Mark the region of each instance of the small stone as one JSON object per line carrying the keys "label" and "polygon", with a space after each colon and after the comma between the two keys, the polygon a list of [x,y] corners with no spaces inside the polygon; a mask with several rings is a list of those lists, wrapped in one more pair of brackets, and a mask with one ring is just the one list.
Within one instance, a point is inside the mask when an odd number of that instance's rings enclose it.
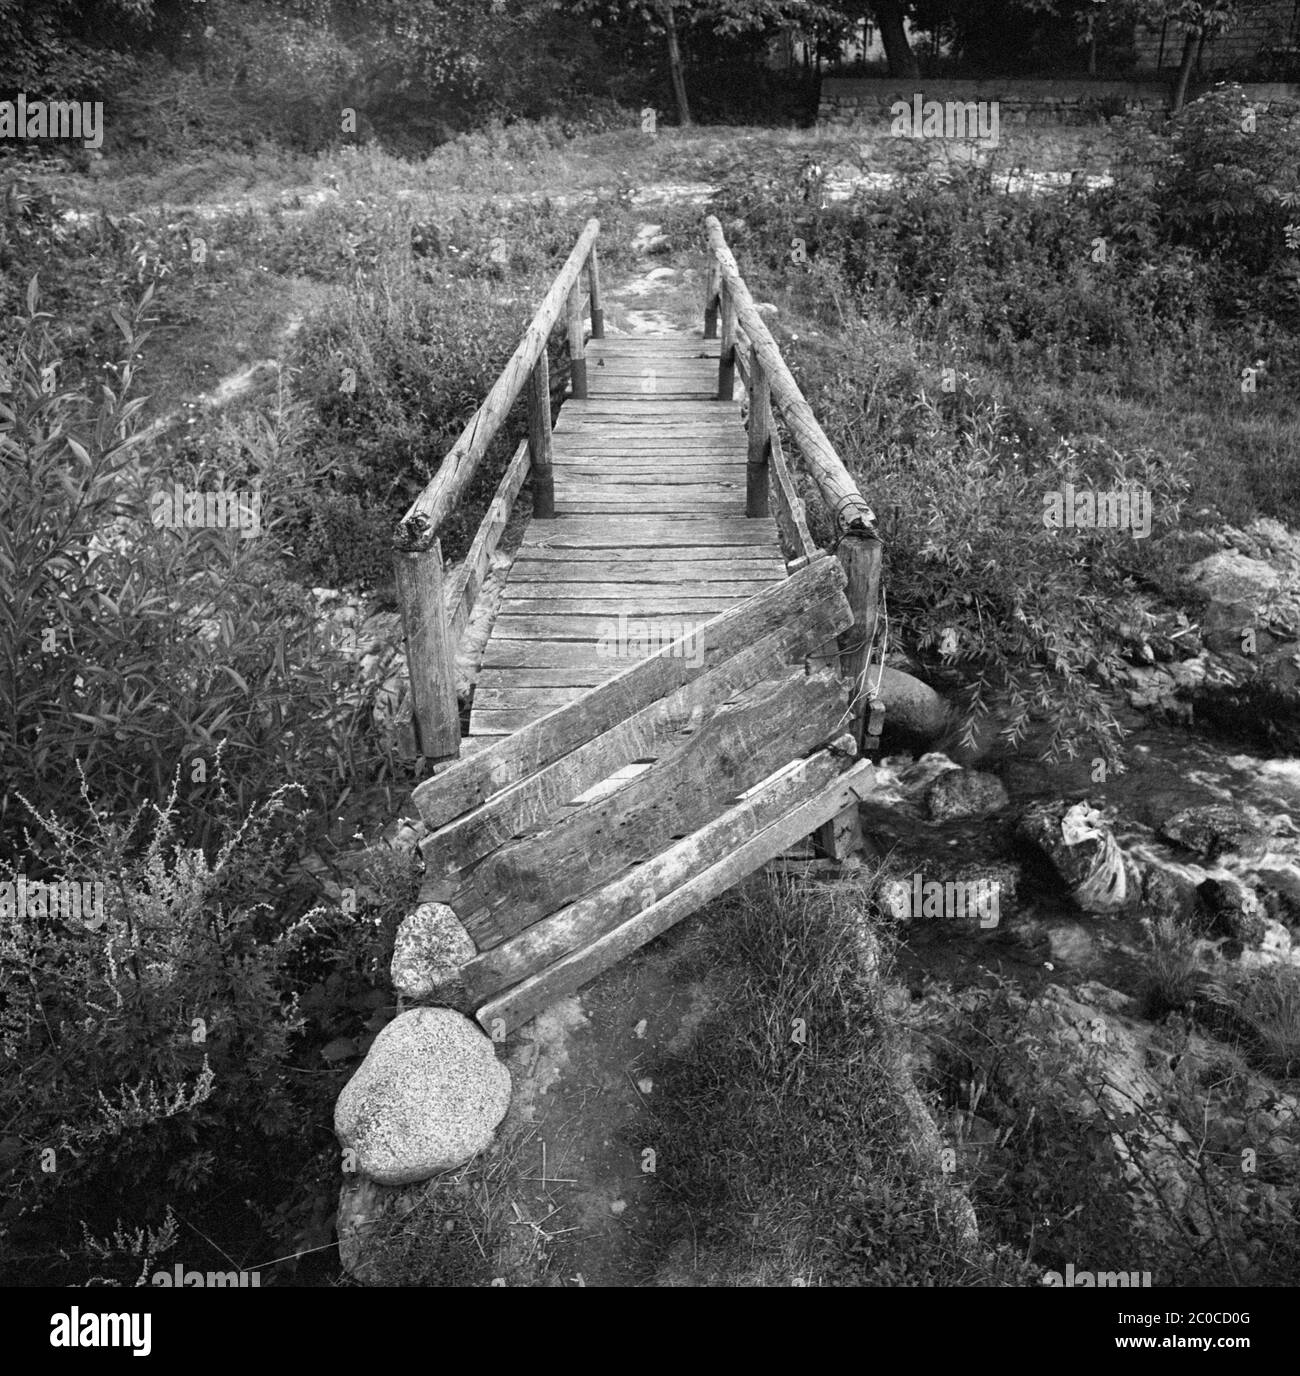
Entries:
{"label": "small stone", "polygon": [[892,733],[896,731],[930,740],[942,734],[948,723],[948,705],[936,691],[912,676],[901,671],[886,667],[882,670],[871,669],[873,683],[876,672],[880,673],[879,698],[885,709],[885,730]]}
{"label": "small stone", "polygon": [[620,1215],[625,1211],[627,1206],[626,1201],[619,1199],[611,1202],[610,1207],[610,1212],[616,1216]]}
{"label": "small stone", "polygon": [[1185,570],[1184,579],[1192,589],[1214,602],[1260,604],[1279,586],[1280,573],[1267,562],[1247,557],[1233,548],[1208,556]]}
{"label": "small stone", "polygon": [[1258,857],[1264,853],[1268,842],[1264,831],[1241,809],[1229,805],[1209,804],[1185,809],[1166,819],[1159,827],[1160,835],[1201,856],[1213,864],[1224,853],[1233,853],[1248,857]]}
{"label": "small stone", "polygon": [[1233,877],[1226,876],[1207,879],[1197,890],[1208,931],[1214,936],[1227,938],[1244,946],[1259,947],[1263,941],[1266,931],[1265,915],[1258,897],[1251,888]]}
{"label": "small stone", "polygon": [[476,946],[450,907],[440,903],[424,903],[404,919],[397,932],[390,971],[393,988],[406,997],[416,1001],[440,996],[453,996],[461,967],[476,954]]}
{"label": "small stone", "polygon": [[1006,806],[1009,801],[1007,792],[1001,781],[994,775],[973,770],[959,769],[945,772],[935,779],[928,790],[925,800],[928,813],[932,821],[941,822],[951,819],[982,816]]}

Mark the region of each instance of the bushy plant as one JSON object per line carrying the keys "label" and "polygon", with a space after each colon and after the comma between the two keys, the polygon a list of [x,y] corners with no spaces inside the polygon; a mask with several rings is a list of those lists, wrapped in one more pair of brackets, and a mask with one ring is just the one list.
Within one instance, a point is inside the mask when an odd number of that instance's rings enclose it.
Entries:
{"label": "bushy plant", "polygon": [[[84,1285],[91,1273],[128,1285],[177,1239],[174,1223],[181,1220],[188,1257],[237,1257],[241,1267],[330,1242],[330,1195],[337,1186],[337,1158],[329,1123],[330,1104],[357,1058],[394,1011],[381,987],[397,922],[415,896],[409,857],[384,850],[359,868],[350,903],[312,907],[283,878],[304,836],[303,790],[286,785],[243,815],[223,789],[218,831],[209,849],[186,845],[180,827],[178,782],[164,801],[115,818],[82,781],[80,799],[49,813],[26,812],[27,842],[0,871],[0,1183],[0,1267],[5,1275]],[[79,882],[88,899],[78,912],[34,898],[34,882]],[[26,912],[14,906],[18,876],[25,877]]]}
{"label": "bushy plant", "polygon": [[61,385],[58,360],[34,282],[12,369],[12,392],[0,405],[0,485],[8,518],[0,530],[3,641],[0,664],[0,770],[5,786],[0,825],[11,838],[16,788],[42,807],[59,800],[76,761],[97,793],[117,809],[162,795],[179,766],[189,785],[180,803],[192,835],[202,836],[213,820],[212,773],[221,748],[243,804],[267,796],[284,777],[297,777],[322,806],[368,768],[367,705],[351,665],[316,654],[314,610],[307,595],[278,573],[271,548],[279,514],[264,509],[260,540],[241,530],[172,528],[157,519],[176,482],[197,491],[232,485],[201,465],[151,472],[132,462],[141,437],[135,421],[143,400],[131,397],[150,293],[115,319],[123,337],[122,353],[98,395]]}

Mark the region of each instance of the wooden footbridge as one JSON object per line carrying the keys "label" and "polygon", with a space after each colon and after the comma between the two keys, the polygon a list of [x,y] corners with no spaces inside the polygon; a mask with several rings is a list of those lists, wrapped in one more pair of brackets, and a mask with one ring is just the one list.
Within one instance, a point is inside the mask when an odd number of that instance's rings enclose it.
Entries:
{"label": "wooden footbridge", "polygon": [[[767,862],[812,835],[819,854],[841,859],[857,844],[857,803],[872,787],[871,753],[883,716],[872,692],[881,552],[873,514],[804,400],[745,284],[716,219],[706,218],[710,264],[702,333],[605,338],[594,220],[589,222],[493,389],[399,527],[395,553],[418,747],[433,771],[413,795],[427,826],[423,902],[439,903],[469,937],[476,953],[438,974],[441,1001],[473,1013],[494,1036],[517,1026]],[[462,565],[446,578],[437,530],[461,497],[510,409],[525,392],[529,425]],[[463,729],[453,664],[499,542],[527,480],[533,509],[509,572]],[[813,544],[782,439],[782,428],[835,523],[834,555]],[[553,419],[546,345],[564,315],[571,389]]]}

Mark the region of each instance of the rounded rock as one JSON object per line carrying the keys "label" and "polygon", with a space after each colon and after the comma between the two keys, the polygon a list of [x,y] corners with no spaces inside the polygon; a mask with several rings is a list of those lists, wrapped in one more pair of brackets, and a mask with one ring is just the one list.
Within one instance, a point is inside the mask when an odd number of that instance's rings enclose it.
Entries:
{"label": "rounded rock", "polygon": [[511,1088],[510,1072],[497,1058],[491,1041],[472,1021],[448,1008],[417,1008],[401,1014],[378,1034],[366,1057],[340,1095],[335,1108],[335,1131],[342,1145],[355,1151],[357,1173],[380,1184],[399,1185],[419,1182],[440,1171],[460,1166],[486,1148],[509,1107]]}

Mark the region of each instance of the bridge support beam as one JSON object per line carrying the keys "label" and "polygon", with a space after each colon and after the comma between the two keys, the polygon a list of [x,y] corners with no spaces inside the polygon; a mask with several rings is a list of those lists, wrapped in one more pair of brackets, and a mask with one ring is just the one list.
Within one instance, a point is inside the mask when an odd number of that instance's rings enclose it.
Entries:
{"label": "bridge support beam", "polygon": [[770,389],[767,376],[757,358],[751,354],[750,360],[746,515],[751,518],[769,516],[769,467],[771,422]]}
{"label": "bridge support beam", "polygon": [[555,515],[554,484],[552,461],[552,430],[548,357],[544,350],[530,373],[528,388],[528,424],[530,457],[532,473],[533,517],[539,519],[553,519]]}
{"label": "bridge support beam", "polygon": [[883,545],[878,538],[852,529],[842,535],[838,548],[838,556],[847,576],[846,596],[854,615],[854,624],[840,636],[841,674],[852,683],[850,709],[852,714],[850,728],[862,754],[869,753],[873,743],[866,728],[872,719],[868,673],[870,650],[876,634]]}
{"label": "bridge support beam", "polygon": [[396,589],[405,632],[413,719],[418,750],[426,759],[435,760],[459,756],[461,738],[452,649],[448,632],[444,594],[443,566],[440,542],[435,538],[427,548],[395,551]]}
{"label": "bridge support beam", "polygon": [[718,383],[718,400],[732,400],[734,395],[736,320],[735,300],[724,281],[721,290],[721,330]]}
{"label": "bridge support beam", "polygon": [[704,320],[704,339],[718,338],[718,302],[721,280],[721,273],[715,258],[711,254],[707,270],[705,311]]}
{"label": "bridge support beam", "polygon": [[597,250],[593,242],[588,259],[588,268],[590,307],[592,327],[592,338],[599,340],[605,337]]}
{"label": "bridge support beam", "polygon": [[580,283],[576,282],[569,295],[567,306],[568,343],[571,363],[571,376],[572,398],[585,400],[588,396],[587,365],[585,355],[585,338],[583,304]]}

